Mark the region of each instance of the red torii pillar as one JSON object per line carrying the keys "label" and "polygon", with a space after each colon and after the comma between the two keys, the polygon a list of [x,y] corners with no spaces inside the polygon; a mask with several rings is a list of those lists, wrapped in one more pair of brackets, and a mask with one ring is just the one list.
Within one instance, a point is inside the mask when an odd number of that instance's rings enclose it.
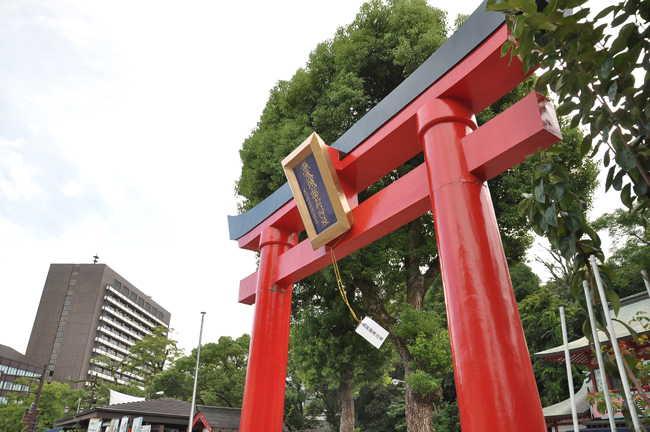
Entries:
{"label": "red torii pillar", "polygon": [[423,145],[445,297],[457,392],[462,428],[467,431],[546,431],[545,419],[539,412],[539,398],[528,351],[509,274],[508,268],[487,183],[469,170],[461,140],[477,127],[470,109],[461,101],[435,98],[417,111],[418,137]]}
{"label": "red torii pillar", "polygon": [[289,338],[289,326],[291,311],[291,285],[277,285],[277,258],[298,243],[298,234],[282,228],[268,227],[262,231],[260,241],[260,258],[256,294],[256,305],[247,372],[240,426],[240,431],[281,431],[283,427],[283,413]]}

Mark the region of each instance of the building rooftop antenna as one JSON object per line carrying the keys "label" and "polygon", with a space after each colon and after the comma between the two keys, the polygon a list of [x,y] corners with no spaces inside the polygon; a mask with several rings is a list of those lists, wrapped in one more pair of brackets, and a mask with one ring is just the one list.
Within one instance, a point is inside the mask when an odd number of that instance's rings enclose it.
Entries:
{"label": "building rooftop antenna", "polygon": [[96,264],[97,263],[99,258],[97,253],[93,258],[94,258],[93,264]]}

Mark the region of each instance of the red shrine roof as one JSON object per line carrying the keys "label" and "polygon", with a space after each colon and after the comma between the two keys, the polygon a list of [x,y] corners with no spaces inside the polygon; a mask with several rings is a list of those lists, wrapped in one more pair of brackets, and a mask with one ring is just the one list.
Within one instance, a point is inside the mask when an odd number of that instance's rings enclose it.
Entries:
{"label": "red shrine roof", "polygon": [[[622,299],[618,317],[616,318],[610,304],[610,316],[628,324],[633,317],[635,317],[638,311],[646,312],[650,318],[650,299],[647,292],[644,292]],[[592,356],[590,351],[588,339],[583,337],[568,343],[569,348],[571,363],[576,364],[588,365]],[[549,361],[564,362],[564,346],[562,345],[543,351],[533,354],[537,357]],[[631,339],[631,335],[627,328],[614,320],[614,326],[616,334],[619,340]],[[639,322],[634,322],[630,325],[639,335],[650,332],[644,330]],[[646,345],[636,348],[637,351],[642,351],[642,355],[650,355],[650,345]],[[598,333],[600,342],[604,344],[608,341],[604,332],[600,331]]]}

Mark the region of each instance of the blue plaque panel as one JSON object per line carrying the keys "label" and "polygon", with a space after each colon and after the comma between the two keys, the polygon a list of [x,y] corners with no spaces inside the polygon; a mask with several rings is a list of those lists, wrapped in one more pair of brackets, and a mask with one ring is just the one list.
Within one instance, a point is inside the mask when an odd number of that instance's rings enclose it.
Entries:
{"label": "blue plaque panel", "polygon": [[293,171],[308,209],[311,221],[317,234],[319,234],[329,227],[336,223],[337,220],[334,209],[329,197],[315,158],[313,153],[312,152],[293,168]]}

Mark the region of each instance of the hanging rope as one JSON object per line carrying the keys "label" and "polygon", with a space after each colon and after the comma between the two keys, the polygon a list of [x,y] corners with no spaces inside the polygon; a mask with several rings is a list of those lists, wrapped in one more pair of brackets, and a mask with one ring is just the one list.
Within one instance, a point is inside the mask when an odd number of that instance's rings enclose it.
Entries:
{"label": "hanging rope", "polygon": [[[361,320],[357,317],[350,304],[345,291],[338,266],[334,249],[347,233],[342,234],[336,242],[330,249],[330,253],[337,282],[338,288],[345,303],[348,307],[354,319],[360,324]],[[352,226],[354,223],[354,219],[352,211],[351,213],[351,218]]]}

